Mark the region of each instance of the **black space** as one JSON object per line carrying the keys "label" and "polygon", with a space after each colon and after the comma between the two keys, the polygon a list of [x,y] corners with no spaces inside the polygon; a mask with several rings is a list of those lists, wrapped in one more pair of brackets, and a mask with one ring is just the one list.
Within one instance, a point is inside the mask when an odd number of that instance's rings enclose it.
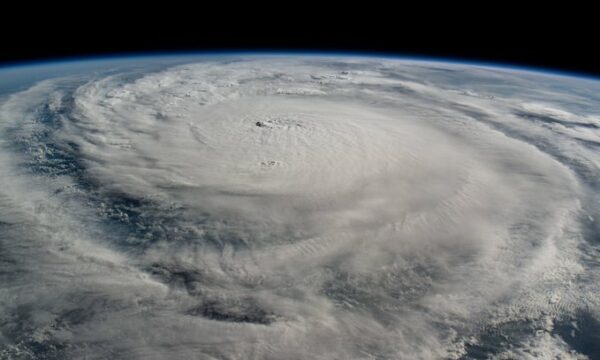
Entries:
{"label": "black space", "polygon": [[151,52],[239,50],[343,51],[422,56],[492,62],[544,68],[600,76],[600,52],[596,50],[600,31],[595,27],[596,20],[587,18],[597,13],[591,9],[578,9],[576,13],[558,7],[552,15],[533,12],[525,13],[520,7],[497,7],[489,3],[479,14],[436,8],[436,4],[425,4],[418,13],[412,9],[384,8],[365,9],[330,8],[322,11],[313,9],[305,4],[267,5],[257,9],[252,6],[241,7],[232,2],[219,10],[196,8],[163,9],[155,8],[151,14],[111,9],[101,10],[92,7],[75,15],[71,12],[59,18],[40,11],[34,18],[27,16],[24,21],[16,14],[14,21],[3,22],[0,26],[4,37],[0,43],[0,64],[4,64],[73,57]]}

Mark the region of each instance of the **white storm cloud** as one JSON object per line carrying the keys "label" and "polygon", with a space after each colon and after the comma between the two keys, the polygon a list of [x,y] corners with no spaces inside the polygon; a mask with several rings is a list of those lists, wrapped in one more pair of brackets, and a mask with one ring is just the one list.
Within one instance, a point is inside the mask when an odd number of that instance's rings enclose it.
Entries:
{"label": "white storm cloud", "polygon": [[[541,104],[532,98],[490,94],[484,85],[500,75],[480,68],[468,86],[454,84],[443,76],[421,64],[399,61],[334,63],[328,59],[258,58],[228,63],[207,61],[170,68],[129,81],[118,75],[95,78],[65,89],[66,80],[50,80],[7,98],[0,108],[3,144],[0,225],[8,229],[0,239],[5,259],[2,268],[6,281],[0,294],[5,353],[73,357],[250,359],[412,358],[419,359],[460,358],[491,329],[521,323],[524,339],[510,351],[499,346],[498,357],[531,352],[566,353],[566,345],[553,332],[554,322],[583,308],[598,310],[592,287],[577,280],[588,267],[581,254],[585,246],[580,219],[590,187],[565,159],[576,159],[597,175],[597,155],[585,149],[569,131],[549,131],[546,123],[522,116],[524,112],[586,127],[597,114],[578,114]],[[555,143],[550,152],[532,140]],[[587,126],[588,140],[599,134]]]}

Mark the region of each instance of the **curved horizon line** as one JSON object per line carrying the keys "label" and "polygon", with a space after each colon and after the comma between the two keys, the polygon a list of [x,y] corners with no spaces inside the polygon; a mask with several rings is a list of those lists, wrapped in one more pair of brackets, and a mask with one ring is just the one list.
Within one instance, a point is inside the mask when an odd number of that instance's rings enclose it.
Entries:
{"label": "curved horizon line", "polygon": [[287,56],[291,55],[311,57],[325,56],[371,58],[418,61],[424,62],[445,63],[476,66],[506,70],[529,72],[548,75],[581,79],[592,81],[600,81],[600,75],[583,71],[567,70],[542,66],[527,65],[504,61],[493,61],[464,58],[452,56],[445,57],[386,51],[325,50],[305,49],[288,49],[284,50],[272,49],[216,49],[214,50],[169,50],[103,53],[79,55],[74,55],[17,61],[0,62],[0,71],[17,68],[59,65],[65,63],[136,59],[136,58],[185,57],[203,56],[209,57],[225,55],[234,56]]}

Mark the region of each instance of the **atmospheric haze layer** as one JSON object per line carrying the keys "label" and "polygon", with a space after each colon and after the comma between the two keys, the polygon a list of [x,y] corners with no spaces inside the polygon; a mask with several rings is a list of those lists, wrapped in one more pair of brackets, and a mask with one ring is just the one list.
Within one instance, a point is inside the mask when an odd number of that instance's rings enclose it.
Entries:
{"label": "atmospheric haze layer", "polygon": [[600,81],[470,64],[343,56],[225,56],[145,58],[7,68],[0,73],[0,359],[600,359]]}

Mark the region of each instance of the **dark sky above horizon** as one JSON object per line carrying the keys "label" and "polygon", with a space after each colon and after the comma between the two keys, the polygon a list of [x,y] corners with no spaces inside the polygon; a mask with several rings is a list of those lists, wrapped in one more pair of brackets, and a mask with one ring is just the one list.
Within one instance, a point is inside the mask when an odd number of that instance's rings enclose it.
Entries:
{"label": "dark sky above horizon", "polygon": [[600,52],[596,50],[596,31],[591,21],[579,15],[573,16],[558,8],[559,19],[538,14],[535,18],[518,10],[515,17],[512,13],[489,8],[485,17],[446,15],[443,9],[435,14],[399,12],[391,9],[346,11],[340,9],[334,17],[315,12],[306,16],[301,12],[276,17],[268,12],[258,17],[247,15],[242,8],[233,15],[215,12],[210,14],[181,10],[175,16],[169,10],[157,9],[158,16],[133,16],[127,13],[117,14],[111,11],[106,15],[95,10],[82,17],[59,18],[40,16],[25,23],[3,22],[0,29],[5,36],[0,43],[0,65],[19,62],[72,57],[150,52],[225,50],[295,50],[367,52],[491,62],[575,72],[600,76]]}

